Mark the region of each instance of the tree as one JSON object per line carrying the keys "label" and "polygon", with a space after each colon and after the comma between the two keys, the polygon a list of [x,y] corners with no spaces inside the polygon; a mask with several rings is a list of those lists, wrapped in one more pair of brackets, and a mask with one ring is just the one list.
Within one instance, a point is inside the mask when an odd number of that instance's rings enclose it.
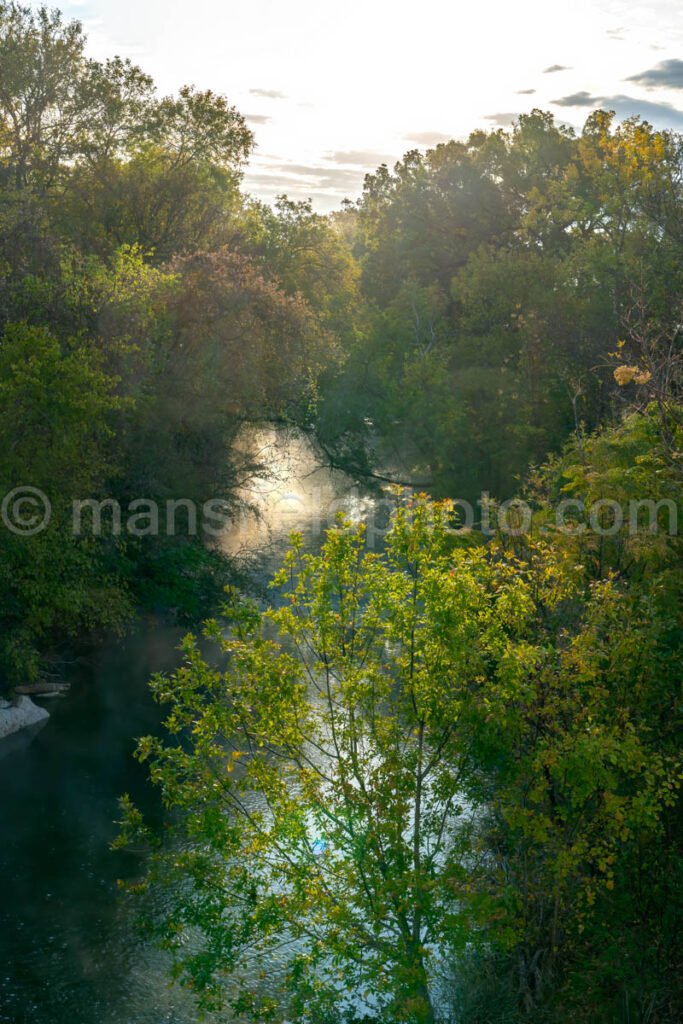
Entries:
{"label": "tree", "polygon": [[[531,990],[551,1020],[640,1019],[674,1022],[681,1016],[680,947],[677,937],[683,918],[680,881],[683,870],[680,738],[681,614],[680,470],[671,460],[667,436],[662,436],[657,405],[653,402],[615,425],[574,439],[536,478],[535,496],[545,508],[536,518],[556,554],[583,574],[590,587],[581,612],[581,629],[574,624],[576,596],[562,602],[556,623],[547,615],[550,631],[537,665],[536,717],[529,703],[530,717],[515,754],[506,758],[519,771],[517,796],[509,792],[501,816],[514,826],[501,857],[508,879],[517,872],[530,923],[521,932],[537,938],[523,953]],[[558,530],[553,511],[561,500],[568,501],[564,527]],[[561,899],[553,931],[539,926],[553,921],[552,898]],[[678,417],[673,388],[666,401]]]}
{"label": "tree", "polygon": [[[224,975],[237,985],[233,1008],[265,1019],[289,1012],[301,1021],[368,1020],[428,1022],[434,1020],[433,975],[437,959],[463,942],[457,901],[463,890],[463,869],[457,854],[471,824],[461,796],[465,753],[452,739],[464,695],[482,670],[486,648],[498,644],[506,624],[490,615],[484,559],[448,556],[447,510],[420,501],[414,509],[398,511],[385,557],[364,551],[363,532],[342,523],[330,532],[320,556],[304,555],[298,538],[274,584],[282,589],[282,606],[261,616],[252,605],[231,608],[232,629],[226,639],[215,622],[207,632],[228,659],[226,670],[208,667],[191,637],[184,643],[185,665],[174,678],[154,681],[156,698],[172,705],[167,724],[178,745],[148,738],[141,742],[137,756],[148,761],[168,807],[178,812],[178,847],[155,855],[151,883],[185,881],[175,892],[172,911],[158,929],[178,957],[178,971],[208,1006],[222,1002]],[[258,962],[284,947],[286,963],[278,991],[290,1010],[253,989],[238,971],[253,956]],[[185,931],[195,924],[203,932],[199,950],[185,956]],[[134,809],[128,803],[125,840],[138,823]]]}
{"label": "tree", "polygon": [[[19,324],[7,328],[0,342],[0,401],[4,412],[0,424],[0,489],[4,498],[18,488],[39,488],[51,503],[51,517],[41,532],[23,534],[21,508],[17,508],[18,528],[12,531],[12,506],[7,507],[0,535],[0,682],[3,689],[35,680],[44,666],[39,655],[47,648],[53,652],[66,637],[73,638],[98,629],[120,628],[132,612],[130,597],[108,542],[76,537],[72,528],[71,501],[99,495],[116,465],[111,443],[113,416],[122,403],[115,395],[115,381],[103,372],[96,351],[78,339],[71,339],[65,351],[46,330]],[[45,508],[33,511],[40,517]]]}
{"label": "tree", "polygon": [[53,246],[46,220],[83,249],[107,257],[122,244],[138,244],[162,261],[180,251],[226,241],[226,224],[236,207],[241,166],[252,148],[253,136],[241,114],[222,96],[184,86],[175,97],[156,98],[153,80],[128,60],[114,58],[101,63],[85,57],[86,38],[78,21],[63,22],[61,13],[42,7],[35,12],[16,3],[1,3],[0,8],[0,180],[4,186],[6,248],[13,268],[21,272],[21,262],[35,257],[36,239],[43,238],[48,249]]}
{"label": "tree", "polygon": [[92,89],[92,105],[119,113],[119,124],[132,120],[135,129],[127,135],[112,130],[95,132],[85,158],[74,167],[57,210],[60,226],[82,249],[107,257],[122,244],[136,244],[159,264],[178,253],[217,247],[226,243],[234,232],[233,222],[242,203],[239,188],[242,165],[252,149],[253,136],[239,112],[222,96],[183,87],[177,97],[150,99],[141,110],[127,97],[114,105],[110,98],[112,76],[119,96],[123,90],[118,85],[117,68],[99,68]]}
{"label": "tree", "polygon": [[0,126],[3,162],[7,181],[19,189],[32,185],[39,187],[49,184],[67,157],[74,155],[75,140],[83,124],[79,88],[85,63],[84,52],[85,40],[78,22],[63,23],[60,12],[49,12],[44,6],[36,13],[15,3],[3,3],[0,10]]}

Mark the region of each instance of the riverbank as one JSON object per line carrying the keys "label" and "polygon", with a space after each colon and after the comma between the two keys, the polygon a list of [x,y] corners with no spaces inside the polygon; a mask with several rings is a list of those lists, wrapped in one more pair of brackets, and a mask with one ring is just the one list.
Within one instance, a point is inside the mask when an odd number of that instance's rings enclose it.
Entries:
{"label": "riverbank", "polygon": [[21,730],[35,726],[49,718],[49,713],[43,708],[37,705],[27,696],[21,696],[14,702],[0,699],[0,741]]}

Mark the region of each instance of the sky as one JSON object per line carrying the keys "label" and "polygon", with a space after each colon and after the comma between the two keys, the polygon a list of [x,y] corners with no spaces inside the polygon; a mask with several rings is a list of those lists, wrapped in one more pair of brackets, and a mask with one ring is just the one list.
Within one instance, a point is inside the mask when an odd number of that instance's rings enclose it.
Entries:
{"label": "sky", "polygon": [[364,174],[386,161],[390,166],[410,148],[424,149],[451,138],[465,138],[473,129],[505,127],[518,115],[539,106],[579,130],[592,108],[614,109],[620,119],[638,113],[657,127],[683,130],[683,13],[677,0],[444,0],[194,0],[54,0],[67,16],[81,19],[89,37],[89,55],[99,59],[115,55],[128,56],[154,77],[161,94],[172,93],[185,83],[225,94],[250,123],[257,145],[245,176],[245,189],[267,202],[283,192],[296,199],[310,198],[321,213],[360,195]]}

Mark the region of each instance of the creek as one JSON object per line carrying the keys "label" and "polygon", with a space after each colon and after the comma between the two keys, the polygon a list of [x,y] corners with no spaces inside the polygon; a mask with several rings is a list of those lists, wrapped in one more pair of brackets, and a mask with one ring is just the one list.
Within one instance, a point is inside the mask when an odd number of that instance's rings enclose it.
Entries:
{"label": "creek", "polygon": [[[161,711],[151,699],[147,683],[153,672],[173,670],[178,661],[177,647],[183,631],[150,620],[141,622],[125,640],[102,643],[87,666],[76,666],[70,676],[71,690],[65,698],[44,702],[52,717],[36,735],[18,735],[0,745],[0,1024],[194,1024],[198,1016],[190,996],[169,983],[165,956],[139,939],[130,910],[118,895],[117,878],[138,876],[143,867],[134,854],[113,853],[109,846],[117,832],[118,798],[127,792],[153,822],[161,819],[157,795],[132,757],[137,737],[160,730]],[[222,541],[227,552],[242,559],[255,586],[262,586],[280,564],[291,530],[303,532],[307,549],[316,550],[338,510],[357,520],[370,518],[375,506],[372,498],[359,491],[350,478],[320,466],[304,438],[262,429],[248,440],[261,451],[269,472],[251,483],[245,497],[259,513],[245,515],[227,531]]]}

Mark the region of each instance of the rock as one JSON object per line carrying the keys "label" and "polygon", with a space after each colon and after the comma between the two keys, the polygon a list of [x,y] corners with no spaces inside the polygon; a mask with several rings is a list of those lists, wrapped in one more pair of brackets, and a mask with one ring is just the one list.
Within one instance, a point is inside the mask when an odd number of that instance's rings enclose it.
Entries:
{"label": "rock", "polygon": [[49,718],[49,713],[43,708],[38,706],[28,697],[22,696],[13,704],[3,701],[4,706],[0,707],[0,740],[20,730],[34,726]]}

